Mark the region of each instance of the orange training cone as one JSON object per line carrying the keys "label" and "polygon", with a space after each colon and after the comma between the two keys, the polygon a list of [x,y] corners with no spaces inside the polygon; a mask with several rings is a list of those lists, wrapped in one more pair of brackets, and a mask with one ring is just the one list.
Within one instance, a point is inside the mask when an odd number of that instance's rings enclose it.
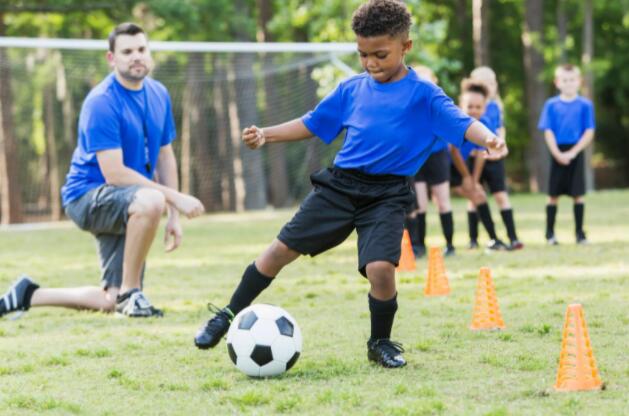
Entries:
{"label": "orange training cone", "polygon": [[599,376],[589,337],[582,306],[579,304],[572,304],[567,307],[563,331],[562,344],[556,382],[554,388],[558,391],[576,391],[601,389],[603,384]]}
{"label": "orange training cone", "polygon": [[404,229],[403,236],[401,243],[401,255],[398,267],[395,269],[398,271],[416,271],[415,258],[412,248],[411,240],[409,235],[408,230]]}
{"label": "orange training cone", "polygon": [[469,329],[476,330],[487,330],[504,329],[505,325],[500,313],[495,290],[491,275],[491,271],[487,266],[480,269],[476,292],[476,297],[472,322]]}
{"label": "orange training cone", "polygon": [[442,296],[450,294],[450,289],[448,279],[445,268],[444,261],[441,249],[438,247],[432,247],[429,249],[428,262],[428,269],[424,293],[425,296]]}

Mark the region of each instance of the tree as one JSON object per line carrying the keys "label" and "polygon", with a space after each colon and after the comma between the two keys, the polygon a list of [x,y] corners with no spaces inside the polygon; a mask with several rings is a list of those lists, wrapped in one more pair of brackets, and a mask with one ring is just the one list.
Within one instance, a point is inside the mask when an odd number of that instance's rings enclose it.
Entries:
{"label": "tree", "polygon": [[[583,43],[581,61],[583,69],[584,87],[584,95],[594,101],[594,79],[592,67],[592,60],[594,53],[593,13],[592,0],[584,0],[583,37]],[[594,174],[592,164],[592,158],[594,150],[594,142],[585,150],[586,178],[586,190],[594,190],[595,185],[594,180]]]}
{"label": "tree", "polygon": [[489,45],[489,0],[473,0],[473,31],[474,53],[474,62],[476,67],[482,66],[486,66],[490,64]]}
{"label": "tree", "polygon": [[525,18],[522,36],[522,42],[524,46],[524,61],[526,85],[526,96],[528,115],[529,145],[527,153],[527,165],[529,172],[529,187],[534,192],[546,190],[549,176],[549,156],[543,136],[537,129],[537,122],[545,100],[545,87],[541,77],[544,67],[544,59],[542,54],[543,36],[543,0],[525,0]]}

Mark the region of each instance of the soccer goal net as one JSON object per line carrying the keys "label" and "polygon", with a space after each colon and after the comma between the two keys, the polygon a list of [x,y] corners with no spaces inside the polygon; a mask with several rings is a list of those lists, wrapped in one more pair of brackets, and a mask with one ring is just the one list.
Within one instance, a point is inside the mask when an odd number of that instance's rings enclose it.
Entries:
{"label": "soccer goal net", "polygon": [[[234,211],[291,206],[310,190],[309,173],[330,163],[339,143],[327,146],[317,139],[288,144],[273,144],[256,151],[249,150],[240,142],[242,128],[253,124],[261,126],[284,122],[305,114],[340,80],[353,72],[355,44],[287,44],[152,42],[151,46],[155,67],[151,76],[163,83],[170,91],[178,134],[174,146],[178,160],[181,189],[200,198],[209,211]],[[62,217],[59,195],[77,139],[76,128],[81,104],[88,92],[109,73],[105,57],[106,41],[0,38],[0,198],[1,204],[0,219],[2,223],[58,219]]]}

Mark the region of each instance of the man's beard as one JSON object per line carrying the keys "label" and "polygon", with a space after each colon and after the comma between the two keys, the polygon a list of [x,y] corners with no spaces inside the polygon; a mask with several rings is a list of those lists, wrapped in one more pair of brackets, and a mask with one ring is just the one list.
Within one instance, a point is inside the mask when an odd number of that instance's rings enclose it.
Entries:
{"label": "man's beard", "polygon": [[129,81],[133,82],[137,82],[141,81],[148,75],[149,71],[148,67],[144,66],[140,72],[135,71],[134,69],[130,69],[126,71],[118,71],[120,75],[120,76]]}

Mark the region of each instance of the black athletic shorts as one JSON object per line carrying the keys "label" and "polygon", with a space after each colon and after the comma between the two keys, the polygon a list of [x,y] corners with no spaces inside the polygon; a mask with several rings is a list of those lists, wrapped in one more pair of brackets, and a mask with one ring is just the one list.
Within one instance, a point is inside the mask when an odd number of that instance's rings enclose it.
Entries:
{"label": "black athletic shorts", "polygon": [[450,188],[454,188],[458,187],[462,185],[462,180],[463,180],[461,175],[453,163],[450,163]]}
{"label": "black athletic shorts", "polygon": [[431,154],[427,159],[424,164],[415,175],[415,182],[425,182],[430,186],[437,185],[450,180],[450,169],[449,165],[451,164],[448,149],[446,148],[441,151]]}
{"label": "black athletic shorts", "polygon": [[356,229],[358,237],[358,269],[362,275],[366,277],[366,265],[375,261],[387,261],[397,266],[401,253],[401,243],[405,214],[408,205],[412,203],[415,197],[412,191],[407,177],[392,175],[369,175],[357,171],[332,167],[313,173],[310,177],[314,189],[307,195],[296,214],[282,229],[277,238],[293,250],[299,253],[314,256],[340,244]]}
{"label": "black athletic shorts", "polygon": [[[487,160],[484,165],[480,179],[480,183],[489,189],[490,193],[494,194],[494,193],[506,191],[506,176],[505,172],[504,159],[493,161]],[[470,161],[469,165],[473,170],[474,158],[470,157],[469,161]]]}
{"label": "black athletic shorts", "polygon": [[[583,196],[585,193],[585,167],[584,152],[582,151],[567,165],[560,165],[551,155],[551,168],[549,182],[549,196],[554,197],[561,195],[566,195],[574,197]],[[567,151],[573,147],[573,145],[559,145],[559,150],[563,152]]]}

